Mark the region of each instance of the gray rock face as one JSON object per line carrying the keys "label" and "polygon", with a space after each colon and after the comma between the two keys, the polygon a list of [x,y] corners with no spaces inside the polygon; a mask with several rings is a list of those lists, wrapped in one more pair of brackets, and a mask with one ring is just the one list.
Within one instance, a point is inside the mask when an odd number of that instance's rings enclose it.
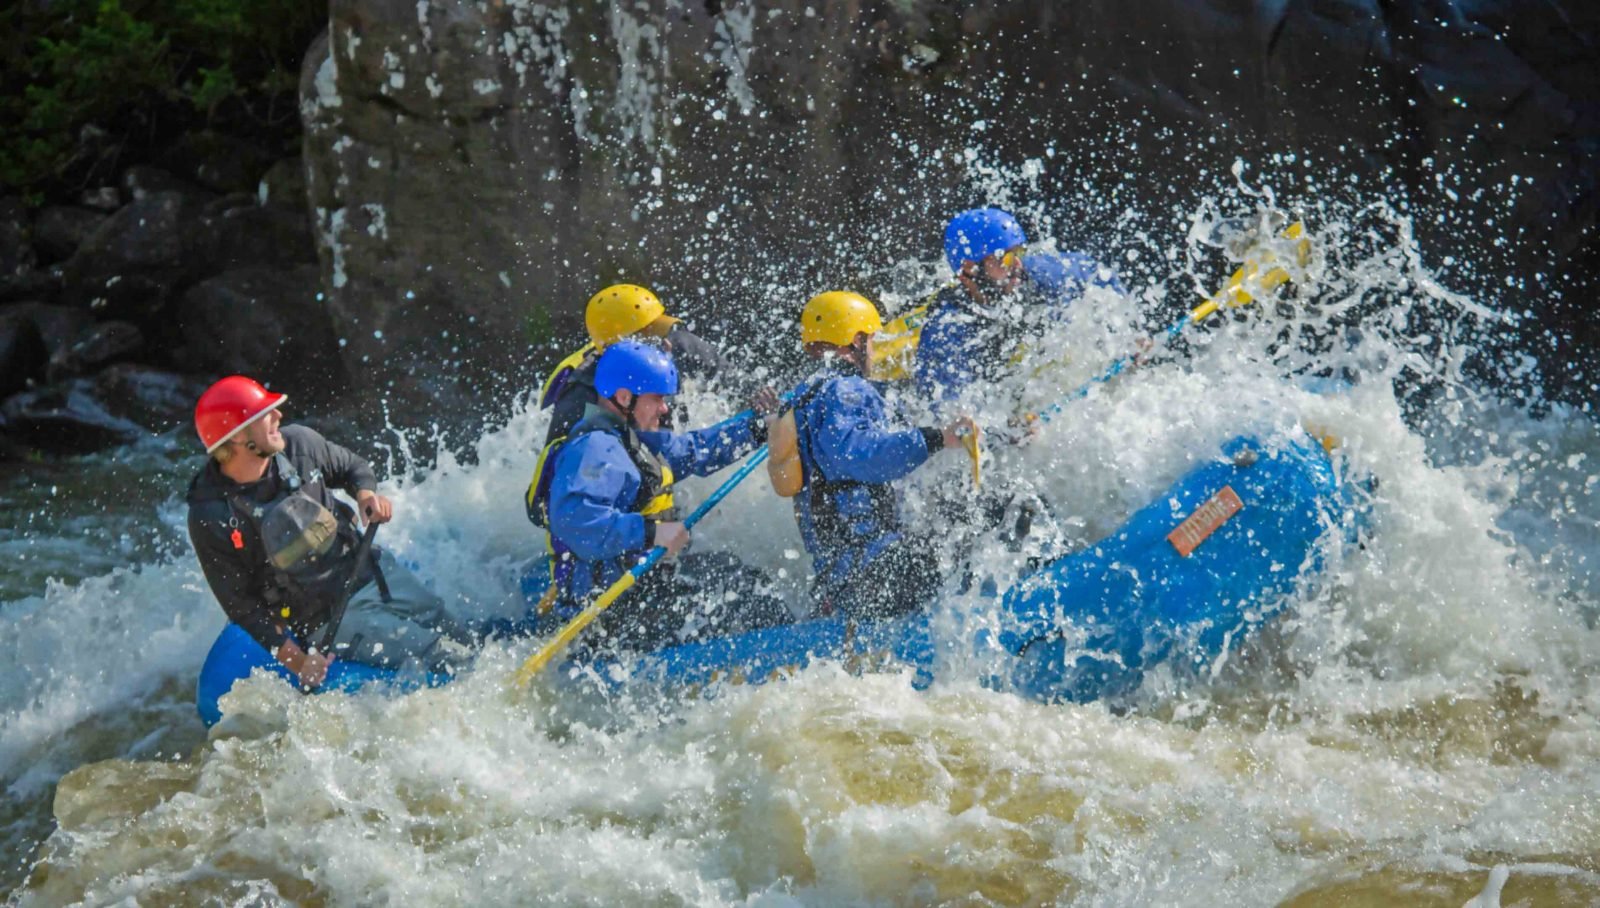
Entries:
{"label": "gray rock face", "polygon": [[[1295,4],[1199,0],[1020,2],[991,7],[932,4],[543,4],[525,0],[333,0],[330,31],[307,55],[302,81],[304,155],[324,277],[347,368],[377,384],[443,399],[480,399],[501,387],[523,388],[551,356],[528,348],[557,330],[575,343],[582,304],[595,289],[623,278],[655,286],[676,313],[750,323],[749,311],[791,312],[808,293],[912,254],[934,258],[943,221],[953,209],[1090,184],[1102,198],[1056,215],[1052,232],[1091,234],[1133,201],[1156,211],[1225,184],[1233,160],[1266,161],[1277,150],[1312,157],[1377,196],[1396,193],[1413,204],[1423,242],[1490,271],[1544,276],[1578,288],[1600,268],[1593,239],[1600,181],[1600,6],[1567,2],[1409,0]],[[1571,308],[1575,290],[1530,301],[1546,323],[1573,329],[1554,357],[1580,352],[1595,330]],[[985,177],[986,160],[1022,173],[1027,159],[1044,162],[1045,181]]]}

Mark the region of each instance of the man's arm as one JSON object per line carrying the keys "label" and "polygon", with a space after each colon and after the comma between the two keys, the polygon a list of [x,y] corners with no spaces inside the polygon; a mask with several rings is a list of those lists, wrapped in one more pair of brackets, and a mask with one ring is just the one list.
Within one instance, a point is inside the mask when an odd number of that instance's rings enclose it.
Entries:
{"label": "man's arm", "polygon": [[346,448],[329,441],[318,433],[304,426],[288,427],[294,434],[294,440],[306,457],[322,469],[326,484],[331,488],[340,489],[359,498],[361,492],[375,492],[377,485],[375,473],[367,461]]}
{"label": "man's arm", "polygon": [[714,345],[699,337],[679,323],[672,326],[666,338],[670,344],[674,360],[686,374],[699,378],[730,378],[731,374],[726,360]]}
{"label": "man's arm", "polygon": [[392,519],[392,504],[387,498],[376,493],[376,476],[369,463],[359,456],[304,426],[290,427],[299,452],[322,469],[327,487],[340,489],[355,497],[363,517],[367,522],[384,523]]}
{"label": "man's arm", "polygon": [[763,418],[739,415],[707,428],[686,433],[652,432],[639,432],[640,440],[653,451],[667,460],[676,475],[707,476],[725,467],[765,442],[766,427]]}
{"label": "man's arm", "polygon": [[820,413],[822,419],[815,429],[817,444],[814,453],[825,476],[869,483],[889,482],[907,475],[927,460],[935,445],[942,445],[942,432],[912,428],[896,428],[890,425],[882,400],[864,381],[838,381],[824,391],[811,413]]}

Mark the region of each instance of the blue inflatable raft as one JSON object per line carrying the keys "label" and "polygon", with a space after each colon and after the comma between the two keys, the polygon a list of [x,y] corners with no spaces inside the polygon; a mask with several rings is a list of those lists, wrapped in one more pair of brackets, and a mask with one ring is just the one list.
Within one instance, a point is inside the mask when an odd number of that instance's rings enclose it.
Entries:
{"label": "blue inflatable raft", "polygon": [[[1231,440],[1215,457],[1195,467],[1101,542],[1056,560],[993,599],[984,629],[957,642],[939,640],[927,614],[858,625],[835,617],[668,648],[596,674],[687,686],[775,678],[825,659],[849,664],[894,662],[916,667],[920,681],[931,680],[940,646],[975,646],[1001,668],[989,682],[1044,701],[1087,701],[1120,695],[1137,687],[1148,667],[1167,662],[1210,663],[1286,603],[1300,583],[1321,573],[1324,540],[1332,533],[1352,539],[1364,512],[1357,486],[1341,477],[1321,443],[1302,435],[1270,444],[1246,436]],[[230,624],[217,640],[202,670],[196,695],[201,716],[209,725],[221,718],[217,699],[258,666],[294,679],[241,629]],[[336,661],[324,690],[353,690],[374,682],[396,682],[394,671]],[[556,673],[575,674],[584,667],[567,662]],[[438,683],[439,679],[401,679],[402,684]]]}

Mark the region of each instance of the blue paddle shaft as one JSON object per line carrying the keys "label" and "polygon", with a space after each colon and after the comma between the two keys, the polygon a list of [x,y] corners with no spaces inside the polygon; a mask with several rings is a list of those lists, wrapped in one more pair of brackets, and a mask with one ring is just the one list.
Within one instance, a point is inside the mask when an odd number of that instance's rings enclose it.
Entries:
{"label": "blue paddle shaft", "polygon": [[[685,529],[691,529],[715,507],[757,467],[765,461],[769,453],[768,447],[764,443],[724,484],[717,489],[684,520]],[[667,553],[664,546],[654,546],[644,558],[630,570],[637,580],[654,566]]]}
{"label": "blue paddle shaft", "polygon": [[[1137,355],[1126,355],[1116,360],[1102,373],[1086,382],[1069,395],[1039,413],[1037,418],[1046,422],[1068,402],[1083,398],[1092,390],[1095,385],[1107,382],[1123,372],[1135,359]],[[1193,319],[1192,312],[1176,322],[1164,331],[1164,341],[1168,341],[1180,334]]]}

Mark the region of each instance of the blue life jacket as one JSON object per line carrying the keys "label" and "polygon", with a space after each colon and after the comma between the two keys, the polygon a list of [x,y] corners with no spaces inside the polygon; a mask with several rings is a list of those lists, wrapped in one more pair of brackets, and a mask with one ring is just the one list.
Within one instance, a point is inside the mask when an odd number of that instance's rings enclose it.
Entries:
{"label": "blue life jacket", "polygon": [[927,442],[919,428],[893,426],[886,403],[875,386],[863,377],[827,372],[809,378],[794,391],[797,443],[806,481],[794,501],[797,521],[804,545],[812,556],[818,584],[825,591],[839,586],[904,537],[899,494],[890,483],[912,472],[929,457]]}
{"label": "blue life jacket", "polygon": [[568,439],[558,445],[543,471],[551,474],[546,489],[537,475],[530,490],[530,513],[539,506],[547,517],[553,558],[558,562],[553,578],[557,584],[557,617],[571,617],[590,596],[605,589],[647,554],[652,542],[646,535],[646,520],[676,520],[669,493],[675,476],[712,474],[757,446],[750,417],[740,416],[708,428],[689,433],[637,432],[615,415],[598,406],[591,406]]}
{"label": "blue life jacket", "polygon": [[961,285],[941,289],[930,305],[922,330],[916,356],[916,383],[918,391],[928,400],[938,402],[954,400],[968,385],[978,381],[997,381],[1003,376],[1025,335],[1022,325],[989,310],[972,299]]}

